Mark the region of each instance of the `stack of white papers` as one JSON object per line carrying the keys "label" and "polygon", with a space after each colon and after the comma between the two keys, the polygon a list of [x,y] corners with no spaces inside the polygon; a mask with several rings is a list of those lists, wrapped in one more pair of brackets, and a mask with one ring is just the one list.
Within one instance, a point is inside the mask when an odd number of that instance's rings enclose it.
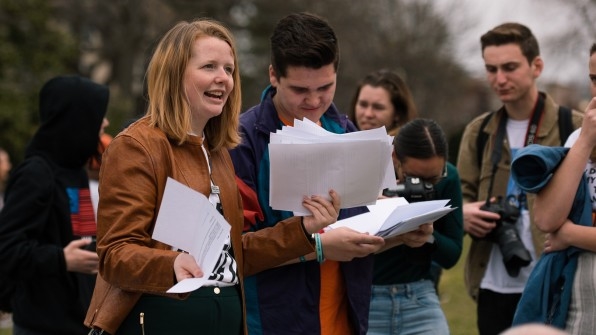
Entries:
{"label": "stack of white papers", "polygon": [[388,135],[384,127],[370,130],[341,134],[331,133],[306,118],[302,121],[295,119],[293,128],[285,126],[271,135],[269,147],[270,163],[270,205],[273,209],[293,211],[295,215],[311,215],[302,205],[303,196],[320,195],[329,198],[328,191],[333,189],[341,196],[341,209],[375,204],[382,189],[395,186],[396,181],[391,157],[393,137]]}
{"label": "stack of white papers", "polygon": [[184,279],[168,290],[167,293],[184,293],[198,289],[205,283],[212,272],[221,254],[225,242],[229,235],[231,226],[209,201],[204,195],[168,177],[152,238],[167,244],[175,248],[186,251],[195,258],[204,275],[200,278]]}
{"label": "stack of white papers", "polygon": [[410,203],[401,197],[382,199],[378,200],[376,204],[368,206],[369,212],[338,221],[326,228],[331,229],[342,227],[347,227],[360,232],[365,232],[386,238],[393,236],[403,234],[415,230],[422,224],[436,221],[456,208],[447,205],[450,200],[435,200]]}

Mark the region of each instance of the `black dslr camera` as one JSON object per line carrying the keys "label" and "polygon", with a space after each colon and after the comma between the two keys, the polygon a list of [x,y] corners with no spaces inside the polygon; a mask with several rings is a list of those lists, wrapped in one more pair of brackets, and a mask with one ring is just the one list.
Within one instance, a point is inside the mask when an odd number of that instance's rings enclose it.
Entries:
{"label": "black dslr camera", "polygon": [[480,208],[483,210],[499,214],[501,219],[496,221],[496,226],[484,239],[497,243],[503,256],[503,261],[507,271],[511,277],[518,277],[520,268],[529,265],[532,259],[530,253],[525,247],[519,236],[518,232],[515,225],[520,215],[520,211],[514,201],[515,197],[511,196],[504,198],[499,196],[496,202],[492,203],[488,202]]}
{"label": "black dslr camera", "polygon": [[435,197],[435,190],[433,184],[418,177],[414,177],[406,176],[404,182],[397,184],[393,190],[388,188],[383,190],[382,195],[388,197],[403,197],[409,202],[416,202],[420,201],[433,200]]}

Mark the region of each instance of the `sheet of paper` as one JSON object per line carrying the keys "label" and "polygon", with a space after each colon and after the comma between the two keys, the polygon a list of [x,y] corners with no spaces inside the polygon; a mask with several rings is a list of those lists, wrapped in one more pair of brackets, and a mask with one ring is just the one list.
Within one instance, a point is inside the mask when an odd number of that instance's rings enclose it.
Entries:
{"label": "sheet of paper", "polygon": [[405,206],[401,206],[392,212],[381,227],[377,235],[385,238],[406,233],[415,230],[421,225],[428,222],[434,222],[455,209],[449,206],[446,206],[449,200],[433,200],[429,201],[426,201],[411,203]]}
{"label": "sheet of paper", "polygon": [[391,198],[379,199],[375,205],[368,205],[369,212],[359,215],[338,221],[327,228],[332,229],[343,227],[347,227],[360,232],[365,232],[386,238],[397,235],[403,234],[416,229],[422,224],[436,221],[448,213],[455,209],[447,205],[450,200],[435,200],[412,203],[408,203],[404,198],[399,197]]}
{"label": "sheet of paper", "polygon": [[389,216],[397,207],[407,205],[408,203],[406,199],[402,197],[397,197],[393,198],[386,198],[378,200],[375,205],[368,205],[369,212],[358,215],[348,218],[340,220],[329,226],[327,229],[333,229],[341,227],[347,227],[356,231],[376,235],[385,221],[386,221]]}
{"label": "sheet of paper", "polygon": [[370,205],[376,203],[378,195],[382,189],[395,186],[395,177],[391,158],[392,146],[392,137],[388,136],[384,128],[343,134],[333,134],[306,119],[302,121],[296,119],[293,127],[284,127],[272,135],[269,147],[270,169],[270,204],[273,209],[293,211],[295,215],[310,215],[309,211],[301,205],[304,196],[319,195],[329,198],[328,191],[333,188],[341,197],[342,208]]}
{"label": "sheet of paper", "polygon": [[204,195],[171,178],[168,178],[152,237],[157,240],[170,245],[176,249],[184,250],[194,257],[205,275],[201,278],[195,278],[183,280],[168,290],[167,293],[183,293],[195,290],[202,286],[214,268],[223,248],[225,242],[229,235],[231,228],[229,224]]}

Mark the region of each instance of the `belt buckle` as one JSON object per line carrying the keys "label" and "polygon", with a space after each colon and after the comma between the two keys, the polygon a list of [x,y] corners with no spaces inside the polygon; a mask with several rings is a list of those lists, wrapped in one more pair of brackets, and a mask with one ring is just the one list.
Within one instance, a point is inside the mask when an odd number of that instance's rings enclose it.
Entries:
{"label": "belt buckle", "polygon": [[102,329],[93,328],[93,330],[92,328],[88,334],[89,335],[102,335],[104,334],[104,330]]}

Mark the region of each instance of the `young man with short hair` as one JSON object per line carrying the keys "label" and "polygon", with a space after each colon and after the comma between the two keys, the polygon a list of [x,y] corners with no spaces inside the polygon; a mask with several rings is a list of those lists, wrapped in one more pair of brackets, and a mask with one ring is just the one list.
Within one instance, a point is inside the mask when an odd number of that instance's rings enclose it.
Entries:
{"label": "young man with short hair", "polygon": [[[242,114],[240,119],[243,142],[231,154],[243,199],[245,218],[245,231],[250,232],[303,219],[305,234],[287,237],[288,239],[309,237],[313,233],[308,216],[294,216],[292,212],[273,210],[269,205],[269,160],[268,145],[271,133],[285,125],[292,126],[295,119],[307,119],[334,133],[356,132],[356,128],[332,103],[336,87],[339,52],[337,37],[326,21],[315,15],[307,13],[297,13],[286,16],[278,22],[271,37],[271,64],[269,68],[270,85],[263,94],[261,103]],[[345,228],[337,228],[319,235],[326,261],[322,262],[313,261],[314,253],[278,267],[245,278],[247,321],[250,334],[367,334],[373,259],[371,255],[385,245],[382,238],[361,233]],[[342,209],[334,219],[351,217],[367,210],[363,207]],[[340,195],[331,202],[320,202],[321,208],[338,205]],[[433,231],[419,237],[422,245]]]}
{"label": "young man with short hair", "polygon": [[[480,335],[497,334],[509,327],[526,282],[536,260],[542,251],[544,236],[533,224],[532,198],[526,199],[526,195],[511,181],[509,164],[518,149],[532,143],[553,146],[562,146],[559,123],[559,107],[549,95],[538,90],[536,82],[544,67],[537,40],[528,27],[518,23],[504,23],[488,31],[480,39],[488,83],[504,105],[495,113],[485,113],[471,121],[465,129],[460,146],[457,165],[460,172],[464,202],[464,230],[473,238],[465,266],[465,279],[468,292],[477,303],[477,323]],[[503,253],[514,252],[504,245],[506,250],[502,250],[494,235],[504,232],[496,222],[511,219],[517,232],[519,236],[516,252],[526,252],[530,264],[522,266],[510,263],[506,266]],[[502,217],[493,211],[483,209],[488,197],[499,196],[508,199],[507,203],[519,209],[519,217]],[[581,126],[582,114],[572,110],[571,120],[573,129]],[[477,138],[480,132],[486,133],[487,141],[479,156]],[[492,163],[491,156],[500,157],[497,164]]]}

